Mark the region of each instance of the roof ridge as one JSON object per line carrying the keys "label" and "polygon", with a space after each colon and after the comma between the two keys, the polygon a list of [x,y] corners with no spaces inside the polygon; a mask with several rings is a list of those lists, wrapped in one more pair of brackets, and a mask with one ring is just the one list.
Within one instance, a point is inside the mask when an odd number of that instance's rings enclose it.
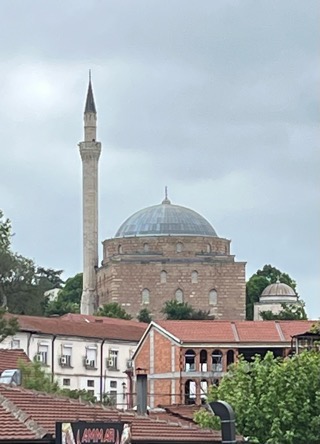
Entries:
{"label": "roof ridge", "polygon": [[37,439],[45,437],[49,432],[41,426],[28,414],[23,410],[16,406],[14,402],[8,399],[0,393],[0,404],[6,412],[10,413],[11,415],[21,423],[30,431],[35,434],[34,438]]}

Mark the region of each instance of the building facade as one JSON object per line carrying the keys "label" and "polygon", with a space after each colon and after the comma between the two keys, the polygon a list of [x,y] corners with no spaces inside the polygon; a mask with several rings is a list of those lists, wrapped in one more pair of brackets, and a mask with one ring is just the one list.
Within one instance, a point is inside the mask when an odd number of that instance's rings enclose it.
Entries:
{"label": "building facade", "polygon": [[207,220],[193,210],[180,206],[171,204],[166,195],[163,203],[142,210],[129,217],[118,230],[114,238],[103,241],[103,260],[97,272],[97,291],[100,305],[111,302],[116,302],[122,305],[131,316],[136,317],[141,309],[146,308],[150,311],[153,319],[160,319],[164,317],[162,310],[166,301],[173,299],[191,304],[194,309],[209,311],[213,319],[245,319],[245,262],[236,262],[230,251],[230,240],[218,237],[215,230]]}
{"label": "building facade", "polygon": [[132,356],[136,346],[145,329],[145,325],[136,322],[117,319],[89,317],[78,315],[67,315],[60,318],[45,318],[29,316],[18,316],[19,330],[13,337],[8,337],[0,344],[0,348],[15,349],[22,349],[30,359],[40,362],[44,370],[53,375],[61,388],[71,389],[86,390],[98,399],[104,398],[120,408],[127,408],[130,404],[130,394],[132,390]]}
{"label": "building facade", "polygon": [[163,406],[177,404],[200,404],[206,400],[207,390],[210,385],[217,384],[227,371],[229,365],[237,361],[240,354],[249,361],[257,354],[263,355],[271,350],[275,356],[286,356],[291,350],[291,344],[292,336],[307,331],[313,325],[314,321],[266,321],[262,322],[248,321],[160,321],[151,323],[139,343],[133,357],[135,374],[146,374],[148,382],[148,405],[152,408],[160,405]]}

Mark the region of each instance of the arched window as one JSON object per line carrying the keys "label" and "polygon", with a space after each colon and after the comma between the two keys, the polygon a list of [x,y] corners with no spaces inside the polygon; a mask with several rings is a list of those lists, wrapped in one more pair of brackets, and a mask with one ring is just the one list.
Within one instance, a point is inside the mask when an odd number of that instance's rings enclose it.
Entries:
{"label": "arched window", "polygon": [[192,283],[198,283],[198,273],[197,271],[193,271],[191,274],[191,279]]}
{"label": "arched window", "polygon": [[176,245],[176,252],[178,253],[182,252],[183,248],[183,244],[180,242],[179,241]]}
{"label": "arched window", "polygon": [[227,355],[227,367],[233,363],[234,363],[234,351],[232,350],[228,350]]}
{"label": "arched window", "polygon": [[194,350],[190,349],[188,349],[185,353],[185,371],[188,372],[194,371],[196,370],[195,365],[195,355],[196,357]]}
{"label": "arched window", "polygon": [[144,243],[143,246],[143,248],[144,252],[148,252],[149,250],[149,244],[148,243]]}
{"label": "arched window", "polygon": [[206,248],[207,253],[210,253],[211,251],[211,246],[212,245],[208,244],[207,243]]}
{"label": "arched window", "polygon": [[210,289],[209,296],[209,305],[217,305],[217,291],[213,289],[211,291]]}
{"label": "arched window", "polygon": [[206,403],[208,390],[208,384],[207,380],[204,379],[200,381],[200,393],[201,403],[204,404]]}
{"label": "arched window", "polygon": [[119,254],[123,254],[123,250],[122,245],[118,245],[118,252]]}
{"label": "arched window", "polygon": [[182,290],[181,289],[177,289],[175,293],[175,298],[177,302],[182,303],[184,300],[184,295]]}
{"label": "arched window", "polygon": [[192,380],[187,380],[185,383],[185,403],[186,405],[195,404],[196,402],[196,382]]}
{"label": "arched window", "polygon": [[147,288],[143,289],[142,294],[142,304],[149,304],[150,300],[150,292]]}
{"label": "arched window", "polygon": [[160,282],[162,283],[166,283],[167,281],[167,272],[163,270],[162,272],[161,270],[160,277]]}
{"label": "arched window", "polygon": [[212,371],[215,372],[222,372],[222,352],[219,350],[214,350],[212,353]]}
{"label": "arched window", "polygon": [[208,371],[207,358],[207,351],[205,350],[201,350],[200,353],[200,371],[204,372]]}

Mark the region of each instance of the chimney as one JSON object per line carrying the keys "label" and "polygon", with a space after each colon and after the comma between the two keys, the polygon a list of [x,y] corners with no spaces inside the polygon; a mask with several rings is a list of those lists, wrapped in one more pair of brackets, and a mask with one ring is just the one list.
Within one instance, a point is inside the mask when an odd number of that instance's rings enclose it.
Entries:
{"label": "chimney", "polygon": [[147,414],[147,374],[137,374],[136,376],[137,390],[137,413],[143,415]]}

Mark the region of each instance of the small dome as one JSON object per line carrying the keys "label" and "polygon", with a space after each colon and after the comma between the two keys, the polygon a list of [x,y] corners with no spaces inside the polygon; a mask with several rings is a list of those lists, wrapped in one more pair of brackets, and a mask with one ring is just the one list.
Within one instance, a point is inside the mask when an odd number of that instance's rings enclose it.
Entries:
{"label": "small dome", "polygon": [[264,289],[261,295],[263,297],[284,296],[292,296],[296,297],[296,294],[294,290],[288,285],[277,280],[277,282],[269,285]]}
{"label": "small dome", "polygon": [[148,207],[137,212],[128,218],[119,228],[115,236],[117,238],[121,237],[142,236],[205,236],[217,237],[215,230],[205,218],[193,210],[180,206],[171,204],[170,200],[166,197],[161,204]]}

